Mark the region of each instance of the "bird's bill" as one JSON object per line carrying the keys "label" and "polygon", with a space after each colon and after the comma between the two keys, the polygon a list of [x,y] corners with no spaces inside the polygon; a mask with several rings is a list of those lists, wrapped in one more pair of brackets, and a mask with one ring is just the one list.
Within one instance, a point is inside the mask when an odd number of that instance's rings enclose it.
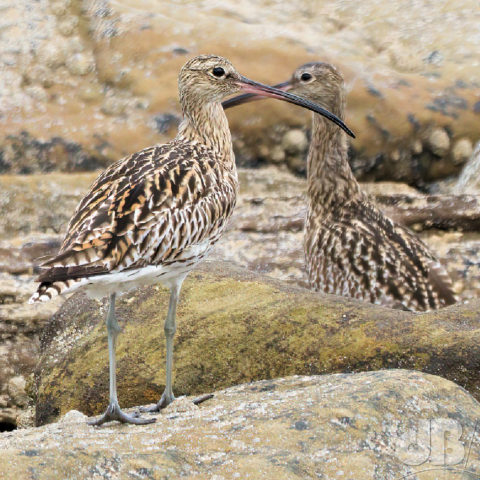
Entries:
{"label": "bird's bill", "polygon": [[232,98],[221,103],[225,109],[264,98],[269,97],[289,102],[310,110],[323,116],[337,125],[345,131],[350,137],[355,138],[354,133],[348,128],[344,122],[335,115],[314,103],[290,93],[288,91],[291,87],[291,83],[288,81],[272,87],[252,81],[242,76],[238,84],[242,89],[246,93]]}
{"label": "bird's bill", "polygon": [[[267,98],[265,95],[262,94],[246,93],[244,94],[238,95],[222,102],[222,106],[226,109],[237,106],[243,104],[253,102]],[[284,91],[289,91],[292,87],[291,81],[288,81],[273,86],[273,88]]]}

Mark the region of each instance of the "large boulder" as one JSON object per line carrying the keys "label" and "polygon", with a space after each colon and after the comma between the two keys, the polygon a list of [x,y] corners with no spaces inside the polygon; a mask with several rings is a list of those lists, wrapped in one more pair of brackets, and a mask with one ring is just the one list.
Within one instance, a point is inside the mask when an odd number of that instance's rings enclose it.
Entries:
{"label": "large boulder", "polygon": [[57,424],[0,434],[0,477],[43,480],[101,478],[106,480],[123,478],[142,479],[204,478],[229,480],[237,478],[297,480],[310,479],[339,480],[406,479],[431,480],[435,479],[474,480],[480,473],[480,452],[477,428],[480,406],[476,400],[458,385],[439,377],[405,370],[385,370],[365,373],[313,376],[296,376],[236,386],[216,393],[213,399],[196,407],[186,399],[178,399],[157,417],[156,423],[144,426],[130,426],[114,423],[98,428],[86,425],[86,416],[77,411],[68,412]]}
{"label": "large boulder", "polygon": [[[479,44],[473,32],[477,29],[477,2],[465,0],[460,8],[455,2],[441,7],[424,0],[416,2],[414,10],[399,3],[368,0],[347,6],[340,0],[331,0],[322,5],[306,0],[278,3],[258,1],[190,2],[183,4],[173,0],[134,4],[126,0],[47,1],[7,0],[2,7],[0,61],[4,81],[0,90],[0,171],[24,173],[57,169],[68,171],[98,168],[126,154],[172,137],[180,118],[176,78],[180,67],[188,58],[201,53],[217,53],[230,58],[243,74],[267,83],[285,81],[299,64],[314,60],[333,61],[344,73],[349,91],[347,121],[357,135],[351,149],[353,167],[360,177],[372,179],[401,179],[417,184],[458,172],[478,138],[479,92],[475,59]],[[304,172],[309,117],[308,113],[271,101],[268,106],[247,106],[229,113],[239,162],[252,165],[261,162],[283,163],[296,172]]]}
{"label": "large boulder", "polygon": [[[455,381],[480,399],[480,344],[479,301],[420,315],[384,308],[335,296],[319,294],[241,269],[225,262],[206,262],[188,277],[183,287],[177,314],[178,326],[175,342],[175,394],[192,394],[203,393],[245,382],[295,374],[315,374],[337,372],[352,372],[382,368],[410,368],[440,375]],[[42,354],[36,373],[37,424],[49,423],[73,408],[90,415],[100,413],[106,407],[108,396],[108,366],[105,324],[105,306],[79,293],[71,297],[54,316],[42,334]],[[117,347],[117,374],[120,404],[126,406],[155,402],[163,390],[165,354],[163,327],[168,301],[168,291],[158,286],[136,290],[118,299],[118,318],[123,330]]]}

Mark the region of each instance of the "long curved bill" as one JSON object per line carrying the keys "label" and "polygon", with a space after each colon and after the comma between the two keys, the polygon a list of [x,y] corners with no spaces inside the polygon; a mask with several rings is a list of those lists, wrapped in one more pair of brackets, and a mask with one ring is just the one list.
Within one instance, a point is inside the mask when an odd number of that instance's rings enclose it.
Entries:
{"label": "long curved bill", "polygon": [[266,97],[270,97],[289,102],[310,110],[323,116],[342,128],[350,137],[355,138],[354,134],[346,125],[342,120],[327,110],[312,102],[292,94],[287,91],[291,88],[290,82],[285,82],[272,87],[252,81],[245,77],[240,78],[239,85],[246,93],[232,98],[221,103],[225,109],[249,102],[260,100]]}

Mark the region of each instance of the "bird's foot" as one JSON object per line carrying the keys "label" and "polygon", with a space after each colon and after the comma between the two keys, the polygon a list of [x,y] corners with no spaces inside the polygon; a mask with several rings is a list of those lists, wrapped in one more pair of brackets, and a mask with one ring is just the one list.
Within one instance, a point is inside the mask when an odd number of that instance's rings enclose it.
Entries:
{"label": "bird's foot", "polygon": [[157,413],[161,410],[165,408],[171,403],[175,400],[175,395],[174,397],[173,393],[168,394],[164,391],[160,399],[157,403],[157,404],[150,406],[144,406],[140,407],[140,412]]}
{"label": "bird's foot", "polygon": [[128,415],[122,411],[117,403],[110,403],[106,411],[100,418],[88,421],[87,424],[94,426],[99,426],[107,422],[116,420],[122,423],[127,423],[139,425],[154,423],[157,420],[154,418],[147,418],[149,419],[142,418],[136,413],[132,415]]}
{"label": "bird's foot", "polygon": [[[157,413],[161,410],[165,408],[176,399],[173,395],[168,395],[164,392],[161,398],[157,404],[149,406],[144,406],[140,407],[140,412]],[[193,399],[192,403],[195,405],[198,405],[210,399],[215,395],[211,394],[206,394]]]}

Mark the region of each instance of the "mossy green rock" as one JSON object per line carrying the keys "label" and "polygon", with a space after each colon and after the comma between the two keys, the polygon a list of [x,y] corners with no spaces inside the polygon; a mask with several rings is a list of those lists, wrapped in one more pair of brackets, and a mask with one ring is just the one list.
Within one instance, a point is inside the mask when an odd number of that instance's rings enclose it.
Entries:
{"label": "mossy green rock", "polygon": [[[480,398],[480,340],[479,303],[475,302],[421,315],[388,309],[343,298],[315,293],[220,262],[206,262],[188,277],[183,288],[177,313],[178,328],[175,339],[174,390],[177,395],[203,393],[245,382],[297,374],[316,374],[394,368],[411,368],[444,376],[467,388],[475,397]],[[103,320],[106,308],[80,292],[69,299],[55,316],[43,334],[41,359],[36,372],[37,396],[37,424],[49,423],[73,408],[90,415],[102,413],[108,402],[108,366],[106,332]],[[117,301],[119,321],[123,328],[117,347],[117,378],[120,404],[125,407],[156,402],[163,389],[165,353],[163,324],[168,302],[168,291],[159,287],[149,287],[126,294]]]}
{"label": "mossy green rock", "polygon": [[0,478],[48,480],[121,479],[199,479],[226,480],[234,479],[295,480],[315,479],[330,480],[472,480],[480,478],[480,448],[477,430],[480,413],[480,404],[461,387],[440,377],[413,371],[384,370],[364,373],[311,376],[296,376],[241,385],[216,393],[213,399],[196,407],[184,396],[156,415],[156,423],[143,426],[122,425],[115,422],[98,428],[87,425],[85,416],[77,411],[71,411],[57,423],[36,428],[0,433]]}

